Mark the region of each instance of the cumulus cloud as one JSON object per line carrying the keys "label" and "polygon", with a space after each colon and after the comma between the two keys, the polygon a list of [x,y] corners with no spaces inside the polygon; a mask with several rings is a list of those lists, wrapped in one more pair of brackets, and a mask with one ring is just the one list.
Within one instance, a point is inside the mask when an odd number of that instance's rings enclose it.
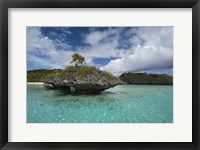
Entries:
{"label": "cumulus cloud", "polygon": [[94,30],[90,32],[90,33],[86,35],[85,40],[85,42],[93,46],[96,46],[103,43],[113,42],[119,38],[119,34],[121,30],[120,28],[109,28],[109,29],[102,31]]}
{"label": "cumulus cloud", "polygon": [[133,72],[149,70],[158,69],[163,69],[172,68],[173,66],[173,28],[171,27],[166,27],[148,28],[142,27],[144,28],[136,28],[130,29],[126,34],[130,35],[129,41],[132,43],[133,47],[131,47],[132,51],[132,54],[126,55],[120,58],[115,60],[111,60],[106,66],[101,67],[101,70],[104,70],[109,71],[116,75],[119,75],[124,72]]}
{"label": "cumulus cloud", "polygon": [[119,44],[120,37],[121,39],[120,35],[123,30],[123,28],[109,28],[103,31],[93,30],[84,37],[84,42],[90,45],[91,46],[85,47],[81,47],[77,50],[78,52],[86,57],[86,61],[89,60],[89,64],[94,64],[92,61],[96,58],[103,58],[122,57],[131,53],[134,50],[130,49],[131,50],[121,48],[119,49],[118,47],[120,43]]}
{"label": "cumulus cloud", "polygon": [[173,53],[171,50],[164,48],[162,48],[158,50],[156,50],[150,47],[144,47],[138,46],[135,50],[133,54],[129,55],[126,56],[119,59],[112,60],[105,66],[101,67],[101,70],[104,70],[109,71],[116,75],[119,75],[124,72],[135,72],[147,70],[158,69],[172,68],[173,66]]}

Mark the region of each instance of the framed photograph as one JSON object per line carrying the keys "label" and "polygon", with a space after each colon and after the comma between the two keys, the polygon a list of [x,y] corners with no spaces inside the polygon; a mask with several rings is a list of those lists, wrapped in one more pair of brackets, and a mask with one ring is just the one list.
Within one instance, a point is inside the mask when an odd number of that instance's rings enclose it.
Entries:
{"label": "framed photograph", "polygon": [[196,0],[174,0],[170,1],[164,0],[144,0],[140,1],[134,0],[99,1],[81,0],[74,1],[64,0],[1,0],[0,7],[1,16],[0,24],[1,65],[0,116],[0,146],[2,150],[19,149],[142,149],[158,148],[163,149],[199,149],[199,107],[199,58],[199,17],[200,2]]}

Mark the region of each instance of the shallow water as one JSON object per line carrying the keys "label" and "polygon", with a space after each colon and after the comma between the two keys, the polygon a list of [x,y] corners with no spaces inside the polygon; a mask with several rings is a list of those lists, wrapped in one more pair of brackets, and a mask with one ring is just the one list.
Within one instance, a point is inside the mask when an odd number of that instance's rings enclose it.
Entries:
{"label": "shallow water", "polygon": [[64,91],[56,90],[45,90],[42,85],[27,85],[27,122],[30,123],[173,123],[173,86],[167,85],[120,85],[109,89],[105,91],[98,95],[67,95]]}

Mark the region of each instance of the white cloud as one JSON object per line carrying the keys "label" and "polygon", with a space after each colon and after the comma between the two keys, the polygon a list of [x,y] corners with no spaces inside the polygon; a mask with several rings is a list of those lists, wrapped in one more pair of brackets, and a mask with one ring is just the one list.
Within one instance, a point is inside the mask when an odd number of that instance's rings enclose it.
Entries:
{"label": "white cloud", "polygon": [[106,36],[106,32],[104,32],[96,31],[91,33],[86,37],[85,42],[92,45],[95,45],[102,39]]}
{"label": "white cloud", "polygon": [[136,45],[140,44],[144,42],[144,44],[153,47],[167,47],[171,49],[172,51],[173,43],[173,27],[142,27],[138,28],[133,28],[128,30],[127,33],[127,34],[132,35],[130,39],[129,39],[131,43],[135,44]]}
{"label": "white cloud", "polygon": [[44,51],[49,50],[50,50],[54,48],[53,43],[53,41],[49,40],[48,37],[42,37],[41,33],[40,32],[40,28],[36,28],[30,27],[29,29],[28,27],[27,34],[27,48],[28,52],[34,51],[34,53],[37,49],[39,51],[41,49],[46,50]]}
{"label": "white cloud", "polygon": [[92,30],[89,34],[85,36],[84,42],[88,44],[90,44],[90,46],[85,48],[84,47],[80,47],[78,50],[79,53],[86,57],[86,61],[87,63],[89,59],[90,64],[94,64],[95,63],[91,63],[93,59],[97,58],[101,58],[122,57],[131,53],[132,53],[133,49],[127,50],[117,48],[119,44],[120,36],[121,31],[122,33],[122,28],[108,28],[107,30],[101,31]]}
{"label": "white cloud", "polygon": [[117,28],[109,28],[109,29],[102,31],[97,31],[95,30],[90,32],[85,38],[85,43],[87,43],[93,46],[96,46],[102,43],[99,43],[103,40],[107,40],[104,42],[107,43],[107,41],[112,41],[112,42],[118,38],[120,30],[120,28],[116,29]]}
{"label": "white cloud", "polygon": [[170,50],[163,48],[162,48],[159,50],[155,50],[152,48],[151,47],[147,48],[141,47],[136,48],[136,49],[132,55],[128,55],[124,57],[119,59],[113,60],[107,65],[103,67],[101,67],[102,70],[106,70],[111,72],[116,75],[119,75],[124,72],[139,71],[157,69],[172,68],[173,64],[173,52]]}
{"label": "white cloud", "polygon": [[173,37],[172,33],[173,33],[172,27],[162,27],[160,28],[137,28],[137,31],[135,28],[131,29],[126,33],[130,35],[133,34],[133,36],[129,38],[130,42],[133,44],[132,49],[132,54],[126,55],[118,59],[110,61],[106,66],[100,68],[103,70],[109,71],[116,75],[119,75],[124,72],[132,72],[156,69],[161,69],[172,68],[173,66]]}
{"label": "white cloud", "polygon": [[[50,69],[57,68],[63,68],[70,63],[71,59],[71,54],[74,52],[70,51],[62,50],[57,50],[56,48],[57,44],[54,43],[56,42],[50,39],[46,36],[42,36],[40,29],[40,28],[29,27],[27,31],[27,56],[28,62],[32,63],[35,66],[37,66],[41,68],[46,68]],[[59,41],[59,43],[61,46],[65,46],[66,44]]]}

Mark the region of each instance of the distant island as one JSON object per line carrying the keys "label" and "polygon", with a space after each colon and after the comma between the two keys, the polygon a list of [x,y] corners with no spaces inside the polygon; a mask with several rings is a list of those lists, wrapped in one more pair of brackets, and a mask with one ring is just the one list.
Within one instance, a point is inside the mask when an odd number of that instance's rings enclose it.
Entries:
{"label": "distant island", "polygon": [[155,74],[139,73],[134,73],[128,72],[130,73],[123,73],[123,74],[119,76],[120,80],[128,84],[139,84],[156,85],[173,85],[173,77],[166,74]]}

